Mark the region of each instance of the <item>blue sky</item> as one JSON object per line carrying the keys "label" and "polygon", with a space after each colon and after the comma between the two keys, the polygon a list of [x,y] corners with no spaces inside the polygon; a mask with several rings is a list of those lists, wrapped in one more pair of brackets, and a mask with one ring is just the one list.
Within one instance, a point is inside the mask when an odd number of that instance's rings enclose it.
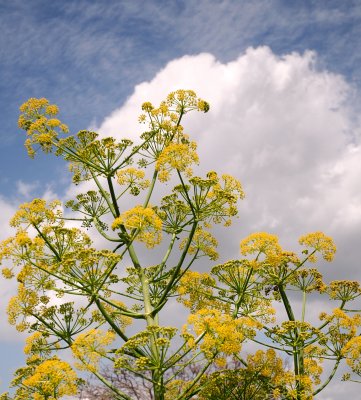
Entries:
{"label": "blue sky", "polygon": [[[2,240],[6,237],[8,216],[18,203],[29,200],[48,191],[61,197],[69,192],[69,177],[61,160],[41,155],[30,161],[23,146],[24,135],[17,127],[18,108],[28,97],[47,97],[61,108],[61,119],[69,125],[72,132],[92,126],[113,134],[121,133],[126,124],[115,125],[127,116],[137,116],[131,107],[133,100],[146,101],[140,94],[149,92],[157,98],[156,87],[172,80],[185,82],[195,69],[204,68],[205,77],[214,77],[207,82],[201,82],[201,72],[195,73],[195,85],[214,96],[214,103],[227,103],[232,94],[232,87],[226,88],[228,80],[217,82],[217,75],[226,69],[232,77],[233,70],[250,75],[237,81],[239,109],[243,98],[258,105],[267,124],[237,119],[240,113],[234,104],[231,112],[219,105],[231,122],[233,117],[246,131],[252,127],[260,136],[246,136],[243,142],[235,129],[229,140],[233,147],[251,154],[250,148],[260,146],[257,158],[241,159],[237,165],[251,165],[249,175],[241,171],[252,200],[252,190],[264,184],[264,197],[270,196],[268,206],[256,199],[245,207],[244,212],[257,210],[262,217],[256,222],[246,216],[244,231],[278,229],[285,238],[298,234],[303,228],[313,230],[328,228],[338,234],[340,253],[352,267],[344,271],[353,276],[361,253],[355,250],[361,227],[359,222],[361,194],[352,171],[358,171],[361,165],[358,153],[360,125],[358,117],[361,82],[361,1],[343,0],[252,0],[125,1],[16,0],[0,2],[0,115],[1,119],[0,196],[2,208]],[[290,158],[278,165],[268,151],[276,142],[279,150],[283,145],[278,140],[280,128],[298,131],[285,154],[297,146],[305,156],[298,158],[291,176]],[[11,340],[12,328],[6,327],[0,341],[1,353],[11,350],[11,361],[1,361],[0,372],[4,390],[12,368],[21,364],[21,340]],[[273,172],[267,180],[280,179],[284,196],[280,199],[264,181],[264,169]],[[285,210],[289,204],[299,205],[294,214],[306,209],[308,217],[294,218],[285,229],[281,225],[292,218]],[[293,105],[287,112],[290,118],[278,126],[271,116],[282,116],[282,107],[287,108],[287,104]],[[319,179],[306,197],[302,190],[316,174]],[[307,96],[302,88],[303,80],[316,83]],[[276,110],[260,104],[259,97],[279,106]],[[231,128],[210,115],[211,122],[233,132]],[[327,131],[331,131],[329,142],[312,150],[313,143],[324,143]],[[342,211],[343,225],[339,220],[340,203],[348,203],[350,207]],[[258,87],[258,79],[267,81],[269,76],[272,86]],[[285,83],[284,69],[297,84]],[[325,188],[331,182],[334,191],[324,198]],[[300,108],[294,93],[309,106]],[[287,191],[290,177],[298,182]],[[209,142],[209,154],[219,145]],[[205,122],[196,120],[192,126],[197,128]],[[323,204],[322,210],[315,211],[315,204]],[[159,92],[169,92],[168,87],[160,87]],[[270,141],[267,147],[261,148],[268,137]],[[260,79],[250,77],[256,70]],[[356,143],[354,150],[348,147],[351,142]],[[319,164],[312,164],[317,157],[321,160]],[[314,229],[310,221],[318,221]],[[230,154],[229,160],[239,160]],[[261,135],[269,129],[267,137]],[[305,129],[297,130],[304,123]]]}

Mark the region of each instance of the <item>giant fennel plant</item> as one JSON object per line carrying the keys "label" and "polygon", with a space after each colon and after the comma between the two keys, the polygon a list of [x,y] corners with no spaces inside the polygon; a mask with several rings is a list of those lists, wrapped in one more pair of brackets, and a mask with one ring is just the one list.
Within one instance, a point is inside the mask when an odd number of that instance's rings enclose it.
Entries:
{"label": "giant fennel plant", "polygon": [[[305,247],[301,255],[282,249],[276,236],[265,232],[254,233],[241,241],[239,259],[216,265],[208,272],[196,272],[200,257],[217,260],[217,242],[211,232],[214,224],[230,225],[237,212],[237,202],[245,196],[241,184],[234,177],[211,171],[202,177],[194,174],[193,169],[199,162],[196,143],[184,132],[181,121],[191,111],[207,112],[210,106],[189,89],[172,92],[157,109],[149,102],[143,104],[139,120],[146,128],[136,145],[130,140],[110,137],[100,138],[97,133],[84,130],[69,136],[67,126],[57,118],[58,108],[44,99],[32,98],[22,105],[19,126],[27,132],[25,144],[32,158],[39,151],[52,153],[68,162],[75,184],[90,181],[84,186],[91,189],[64,203],[37,199],[21,205],[11,222],[17,233],[0,244],[0,260],[8,260],[2,271],[5,278],[17,277],[18,291],[8,304],[9,321],[20,331],[29,333],[25,348],[28,359],[25,366],[17,370],[13,382],[13,399],[55,400],[67,395],[75,395],[80,382],[76,370],[93,374],[108,388],[114,399],[131,400],[133,395],[101,374],[104,364],[116,370],[124,370],[149,383],[153,400],[215,399],[312,399],[330,382],[342,360],[346,360],[351,369],[344,379],[355,379],[353,373],[360,375],[361,342],[358,330],[361,322],[357,309],[347,307],[360,296],[359,282],[348,281],[323,282],[321,273],[311,265],[320,257],[331,262],[336,249],[332,239],[320,232],[304,235],[298,242]],[[319,324],[311,324],[306,318],[306,300],[313,293],[325,296],[334,302],[333,312],[321,312]],[[175,298],[190,311],[182,329],[161,324],[168,314],[169,301]],[[95,230],[108,244],[104,250],[95,248],[87,229]],[[254,342],[260,348],[253,354],[245,355],[241,348],[245,342]],[[149,265],[147,254],[156,246],[161,255],[156,264]],[[59,358],[63,349],[70,349],[75,360],[72,366]],[[321,374],[324,360],[335,365],[329,374]],[[275,306],[284,308],[286,320],[276,316]],[[301,301],[300,316],[294,311],[292,300]],[[197,373],[190,375],[182,372],[197,364]],[[154,193],[167,192],[161,200],[154,200]],[[229,368],[231,360],[237,360],[237,368]],[[127,327],[133,323],[131,336]],[[11,399],[6,392],[1,399]]]}

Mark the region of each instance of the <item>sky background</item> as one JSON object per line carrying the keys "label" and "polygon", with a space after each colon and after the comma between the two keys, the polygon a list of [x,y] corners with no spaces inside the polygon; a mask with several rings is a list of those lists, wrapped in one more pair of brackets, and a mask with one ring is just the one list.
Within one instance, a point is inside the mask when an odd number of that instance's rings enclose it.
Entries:
{"label": "sky background", "polygon": [[[338,251],[334,264],[320,266],[326,279],[360,279],[361,185],[361,122],[360,118],[361,60],[361,1],[306,0],[222,1],[75,1],[0,1],[0,112],[1,116],[0,199],[0,239],[4,239],[11,233],[7,222],[20,203],[39,197],[67,199],[74,193],[65,165],[54,157],[40,155],[30,161],[23,146],[24,135],[17,127],[18,107],[30,97],[46,97],[61,108],[61,118],[73,132],[91,127],[104,135],[135,137],[139,129],[137,118],[142,102],[149,100],[157,104],[171,91],[178,88],[193,89],[212,104],[207,115],[191,115],[185,123],[186,129],[198,143],[203,172],[212,169],[235,175],[243,184],[247,197],[240,205],[240,218],[228,232],[221,231],[220,252],[224,260],[237,257],[239,240],[253,231],[268,231],[279,234],[282,244],[292,248],[301,234],[319,229],[335,238]],[[15,293],[14,285],[1,279],[0,322],[1,390],[5,390],[12,371],[22,364],[22,338],[7,324],[4,311],[8,298]],[[359,388],[335,381],[318,399],[335,400],[347,394],[356,399]]]}

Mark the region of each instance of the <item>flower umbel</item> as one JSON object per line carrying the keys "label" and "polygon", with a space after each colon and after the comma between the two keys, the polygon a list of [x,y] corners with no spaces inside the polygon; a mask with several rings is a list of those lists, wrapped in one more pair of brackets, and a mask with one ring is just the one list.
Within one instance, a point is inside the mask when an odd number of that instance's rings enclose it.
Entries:
{"label": "flower umbel", "polygon": [[144,243],[149,249],[160,243],[162,239],[162,222],[153,209],[149,207],[137,206],[125,212],[113,221],[112,228],[114,230],[118,229],[122,226],[132,231],[132,236],[136,240]]}

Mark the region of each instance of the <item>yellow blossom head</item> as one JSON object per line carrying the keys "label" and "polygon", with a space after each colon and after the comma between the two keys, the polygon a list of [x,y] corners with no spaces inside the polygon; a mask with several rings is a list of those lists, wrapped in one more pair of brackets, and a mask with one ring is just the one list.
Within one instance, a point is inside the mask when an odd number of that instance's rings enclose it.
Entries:
{"label": "yellow blossom head", "polygon": [[21,114],[18,121],[19,127],[27,132],[27,137],[25,145],[31,158],[34,157],[36,151],[35,148],[40,147],[45,152],[51,152],[56,141],[59,133],[68,133],[68,127],[56,118],[53,117],[58,114],[58,107],[55,105],[51,105],[47,99],[43,98],[31,98],[20,107]]}
{"label": "yellow blossom head", "polygon": [[198,164],[199,160],[198,156],[196,152],[196,147],[197,147],[195,142],[190,142],[188,143],[172,143],[167,146],[161,153],[157,159],[156,168],[159,172],[159,178],[161,181],[165,181],[169,179],[171,170],[177,170],[180,172],[186,172],[186,175],[191,176],[192,172],[191,165],[194,164]]}
{"label": "yellow blossom head", "polygon": [[278,242],[278,236],[264,232],[257,232],[259,233],[254,233],[242,240],[240,244],[241,254],[245,255],[252,254],[263,254],[267,255],[272,254],[276,254],[281,253],[282,249]]}
{"label": "yellow blossom head", "polygon": [[78,367],[79,369],[88,370],[94,372],[98,369],[100,360],[107,355],[108,351],[107,346],[111,344],[115,339],[115,334],[112,332],[107,332],[97,329],[91,329],[88,331],[80,334],[74,341],[71,348],[73,353],[74,357],[79,360]]}
{"label": "yellow blossom head", "polygon": [[23,380],[22,384],[26,387],[33,389],[38,394],[37,399],[42,400],[52,399],[56,392],[58,398],[68,395],[73,395],[77,393],[77,378],[76,374],[69,364],[56,358],[52,359],[46,360],[36,367],[32,375]]}
{"label": "yellow blossom head", "polygon": [[[319,232],[310,233],[300,237],[299,239],[299,243],[304,246],[311,249],[315,252],[319,252],[322,256],[324,260],[328,261],[332,261],[334,257],[336,251],[336,247],[331,237],[327,236],[322,232],[318,231]],[[315,262],[317,258],[313,257],[313,258],[309,260]]]}
{"label": "yellow blossom head", "polygon": [[162,220],[157,215],[153,209],[149,207],[144,207],[139,205],[125,212],[114,220],[112,225],[112,229],[115,230],[123,227],[132,231],[132,235],[134,235],[135,240],[145,243],[148,248],[151,248],[160,243],[162,239]]}

